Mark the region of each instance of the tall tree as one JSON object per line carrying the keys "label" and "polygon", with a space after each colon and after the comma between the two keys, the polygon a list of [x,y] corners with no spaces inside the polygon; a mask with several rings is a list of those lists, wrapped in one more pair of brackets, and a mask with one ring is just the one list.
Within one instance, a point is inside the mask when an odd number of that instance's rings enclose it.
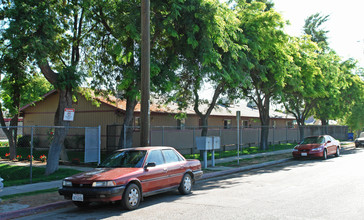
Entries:
{"label": "tall tree", "polygon": [[[11,128],[7,128],[3,127],[2,129],[6,135],[9,141],[10,158],[13,159],[16,157],[17,131],[19,112],[21,101],[21,95],[25,93],[24,86],[28,83],[27,78],[27,69],[29,64],[30,64],[26,50],[26,43],[30,40],[24,37],[25,31],[13,23],[8,20],[9,11],[4,1],[0,6],[0,28],[0,65],[1,67],[0,72],[4,77],[0,79],[0,88],[1,86],[0,96],[2,103],[0,101],[0,122],[1,126],[5,126],[5,122],[4,118],[3,109],[4,107],[8,112],[8,117],[12,117],[10,123]],[[14,13],[11,18],[14,20],[21,20],[23,15]]]}
{"label": "tall tree", "polygon": [[[244,81],[244,72],[238,67],[243,53],[244,46],[239,44],[239,39],[241,32],[239,28],[239,21],[233,11],[225,4],[215,1],[186,1],[180,7],[184,9],[180,17],[177,18],[174,25],[176,32],[173,42],[175,42],[174,47],[181,64],[181,70],[177,73],[179,80],[173,98],[179,105],[182,112],[189,106],[193,106],[193,109],[200,118],[202,130],[201,136],[206,136],[208,129],[208,118],[214,108],[220,96],[224,94],[230,96],[235,93],[228,93],[232,90],[237,87],[238,83]],[[212,85],[214,90],[209,100],[200,96],[199,93],[205,83]]]}
{"label": "tall tree", "polygon": [[[90,67],[93,76],[92,87],[102,92],[101,88],[106,87],[120,98],[126,100],[126,110],[119,143],[119,147],[132,147],[133,121],[134,110],[140,96],[140,34],[141,30],[140,17],[140,1],[105,1],[103,2],[98,2],[92,11],[94,20],[102,24],[97,27],[96,34],[91,40],[92,49],[97,52],[90,53],[89,60]],[[175,80],[175,76],[174,71],[177,67],[176,58],[173,53],[173,43],[169,38],[173,30],[171,20],[178,12],[178,8],[174,7],[174,1],[157,1],[151,3],[151,73],[152,91],[158,93],[170,90]],[[126,128],[126,139],[124,142],[124,128]]]}
{"label": "tall tree", "polygon": [[282,94],[282,102],[287,112],[291,113],[296,119],[300,132],[300,139],[304,139],[304,131],[305,121],[312,113],[313,108],[318,100],[324,96],[325,92],[324,84],[322,82],[325,80],[317,63],[318,52],[319,50],[317,44],[311,41],[310,36],[305,35],[300,38],[292,37],[289,43],[290,49],[290,54],[292,58],[292,64],[288,69],[288,74],[287,81]]}
{"label": "tall tree", "polygon": [[241,23],[241,28],[245,36],[249,51],[247,54],[247,60],[242,67],[248,73],[250,82],[249,86],[242,85],[241,88],[243,92],[244,96],[255,102],[259,111],[261,126],[261,132],[260,149],[268,149],[268,140],[270,121],[270,105],[272,100],[277,98],[285,84],[287,69],[289,65],[290,58],[287,53],[286,43],[288,42],[288,36],[283,32],[284,22],[279,13],[267,8],[266,4],[256,1],[249,3],[243,1],[239,1],[236,7]]}
{"label": "tall tree", "polygon": [[[92,27],[85,19],[91,6],[86,2],[76,0],[68,1],[55,1],[9,0],[9,4],[5,7],[5,16],[9,21],[9,27],[14,27],[13,29],[9,28],[7,32],[12,32],[24,46],[25,51],[36,63],[47,80],[58,90],[59,100],[54,122],[55,126],[63,126],[68,127],[71,122],[63,121],[63,115],[64,109],[72,106],[72,101],[73,89],[77,87],[81,77],[81,72],[78,65],[81,58],[80,49],[82,45],[82,40]],[[46,169],[46,175],[50,174],[54,172],[58,169],[60,154],[63,147],[64,140],[67,134],[67,129],[57,128],[55,131],[54,137],[50,147]],[[63,154],[65,158],[67,154]]]}

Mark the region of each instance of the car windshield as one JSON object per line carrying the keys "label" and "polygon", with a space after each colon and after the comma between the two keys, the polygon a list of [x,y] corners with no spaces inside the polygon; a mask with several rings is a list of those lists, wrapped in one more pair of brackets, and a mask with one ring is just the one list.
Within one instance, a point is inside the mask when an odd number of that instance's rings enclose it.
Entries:
{"label": "car windshield", "polygon": [[123,150],[125,151],[120,151],[116,152],[109,156],[106,160],[101,163],[99,167],[120,167],[137,168],[141,168],[146,154],[146,150]]}
{"label": "car windshield", "polygon": [[361,132],[360,135],[360,137],[364,137],[364,132]]}
{"label": "car windshield", "polygon": [[308,137],[304,138],[304,140],[299,144],[320,144],[324,143],[324,137],[320,136],[318,137]]}

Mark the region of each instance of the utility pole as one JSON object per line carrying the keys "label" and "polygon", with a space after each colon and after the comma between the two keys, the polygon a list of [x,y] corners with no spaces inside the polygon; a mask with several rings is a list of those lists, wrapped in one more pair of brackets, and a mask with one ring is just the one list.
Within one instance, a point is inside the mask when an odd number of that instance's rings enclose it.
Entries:
{"label": "utility pole", "polygon": [[141,0],[141,36],[142,34],[141,43],[141,127],[140,142],[141,146],[149,146],[150,134],[150,74],[150,0]]}

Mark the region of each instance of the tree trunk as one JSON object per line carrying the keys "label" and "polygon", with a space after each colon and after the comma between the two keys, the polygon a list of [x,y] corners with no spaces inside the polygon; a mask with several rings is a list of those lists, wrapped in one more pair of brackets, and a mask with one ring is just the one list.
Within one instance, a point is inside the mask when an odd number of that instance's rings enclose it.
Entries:
{"label": "tree trunk", "polygon": [[270,97],[267,95],[265,95],[264,102],[262,99],[258,99],[258,106],[260,117],[262,129],[261,127],[261,138],[260,149],[263,150],[267,150],[269,146],[268,145],[269,130],[270,122],[269,109],[270,111]]}
{"label": "tree trunk", "polygon": [[[18,113],[14,115],[10,122],[10,127],[16,127],[14,128],[8,128],[10,129],[5,128],[6,126],[5,121],[1,109],[2,107],[0,102],[0,111],[1,111],[0,118],[0,122],[3,127],[2,129],[5,134],[7,136],[9,143],[9,145],[10,161],[16,158],[17,135],[17,131],[18,121],[19,116]],[[13,97],[14,108],[19,110],[20,102],[20,93],[19,88],[14,88],[15,93]]]}
{"label": "tree trunk", "polygon": [[[134,110],[137,103],[137,101],[135,97],[131,98],[127,98],[126,107],[126,111],[122,129],[121,130],[120,138],[119,140],[119,144],[120,148],[128,148],[132,147],[133,133],[133,126],[132,128],[133,122]],[[126,129],[125,142],[125,147],[124,144],[124,129]]]}
{"label": "tree trunk", "polygon": [[[45,174],[48,175],[54,173],[57,169],[58,171],[60,155],[61,151],[64,146],[64,141],[67,135],[68,129],[66,128],[56,128],[54,134],[54,135],[48,154],[46,169]],[[55,120],[54,122],[55,126],[63,126],[68,127],[71,123],[63,120],[64,109],[72,107],[72,89],[68,88],[58,90],[59,96],[59,104],[55,116]]]}
{"label": "tree trunk", "polygon": [[299,129],[300,135],[300,141],[302,141],[304,139],[305,135],[304,131],[305,131],[304,123],[304,119],[298,119],[296,118]]}
{"label": "tree trunk", "polygon": [[208,130],[208,116],[205,115],[205,116],[200,117],[201,121],[202,125],[201,123],[202,127],[201,136],[207,136]]}
{"label": "tree trunk", "polygon": [[322,129],[323,134],[328,134],[328,123],[329,125],[328,119],[321,118],[320,121],[321,119]]}

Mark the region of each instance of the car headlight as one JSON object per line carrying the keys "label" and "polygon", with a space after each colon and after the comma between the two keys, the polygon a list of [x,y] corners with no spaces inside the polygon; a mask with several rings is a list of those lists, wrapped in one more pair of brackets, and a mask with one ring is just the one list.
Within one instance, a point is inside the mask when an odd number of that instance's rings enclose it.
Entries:
{"label": "car headlight", "polygon": [[99,182],[93,182],[92,187],[111,187],[116,186],[116,183],[113,181],[101,181]]}
{"label": "car headlight", "polygon": [[317,147],[319,148],[313,148],[312,151],[319,151],[323,149],[322,147]]}
{"label": "car headlight", "polygon": [[72,187],[72,182],[70,181],[63,180],[62,185],[62,186],[71,187]]}
{"label": "car headlight", "polygon": [[294,148],[293,150],[294,152],[298,151],[298,149]]}

